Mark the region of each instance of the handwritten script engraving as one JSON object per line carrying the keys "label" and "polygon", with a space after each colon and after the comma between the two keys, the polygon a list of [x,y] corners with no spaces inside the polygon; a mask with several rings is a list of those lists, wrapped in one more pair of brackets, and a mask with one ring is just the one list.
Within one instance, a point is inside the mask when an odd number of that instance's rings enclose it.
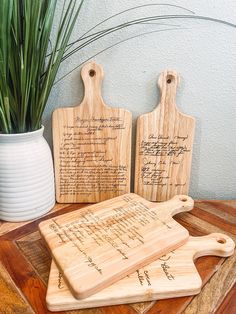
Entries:
{"label": "handwritten script engraving", "polygon": [[169,266],[167,262],[165,262],[161,264],[161,266],[168,280],[172,280],[176,279],[174,277],[170,272],[171,267]]}
{"label": "handwritten script engraving", "polygon": [[[66,245],[69,243],[79,251],[85,264],[94,269],[101,275],[103,274],[103,262],[100,257],[98,262],[99,253],[104,251],[106,246],[117,256],[123,260],[129,259],[129,250],[136,248],[145,244],[145,230],[150,229],[153,224],[156,228],[160,224],[166,230],[172,228],[166,222],[161,220],[158,216],[158,212],[155,210],[146,206],[143,202],[132,199],[133,197],[123,196],[124,205],[113,208],[112,210],[108,208],[100,212],[93,212],[89,207],[81,213],[79,218],[68,223],[63,224],[59,224],[57,220],[53,219],[49,229],[55,234],[59,245]],[[107,260],[104,255],[104,262]],[[148,274],[146,274],[146,279],[148,278]]]}
{"label": "handwritten script engraving", "polygon": [[118,136],[122,133],[125,128],[124,120],[119,117],[110,117],[106,118],[100,117],[96,117],[84,118],[76,117],[73,126],[68,125],[64,126],[63,134],[59,150],[59,184],[60,196],[70,195],[78,195],[89,196],[93,193],[100,192],[112,192],[118,195],[123,194],[127,191],[128,179],[128,169],[127,164],[117,162],[117,154],[119,154],[119,145]]}
{"label": "handwritten script engraving", "polygon": [[60,290],[64,288],[63,279],[62,273],[60,271],[58,274],[58,289],[60,289]]}
{"label": "handwritten script engraving", "polygon": [[[171,273],[172,270],[169,261],[173,259],[174,257],[175,251],[173,251],[168,254],[163,256],[153,263],[150,269],[147,267],[139,269],[133,274],[127,276],[126,279],[127,280],[131,282],[131,278],[135,279],[135,282],[139,285],[143,287],[148,287],[152,286],[152,281],[158,280],[160,278],[156,278],[156,269],[160,268],[162,269],[165,276],[168,281],[172,281],[175,280],[175,276]],[[63,289],[64,287],[64,283],[62,275],[58,270],[58,289]],[[153,266],[154,264],[155,262],[155,267]]]}
{"label": "handwritten script engraving", "polygon": [[141,270],[137,270],[136,272],[139,284],[142,286],[144,286],[146,284],[147,286],[151,286],[151,279],[149,273],[149,271],[148,270],[140,269]]}
{"label": "handwritten script engraving", "polygon": [[[155,281],[156,272],[155,270],[160,268],[162,269],[165,276],[168,281],[172,281],[175,280],[175,276],[172,273],[172,269],[169,262],[174,258],[175,251],[170,252],[170,253],[159,258],[156,262],[152,263],[150,268],[148,267],[142,268],[136,271],[137,283],[142,286],[146,286],[147,287],[152,285],[152,281]],[[160,278],[156,278],[157,281]]]}
{"label": "handwritten script engraving", "polygon": [[147,140],[142,140],[140,144],[139,151],[139,155],[143,157],[143,162],[140,174],[140,178],[142,181],[143,185],[158,186],[163,187],[168,185],[177,187],[186,185],[186,181],[178,181],[172,182],[170,174],[175,172],[181,166],[186,155],[190,153],[191,151],[190,147],[186,144],[186,140],[188,139],[188,135],[184,136],[175,136],[173,139],[169,136],[164,136],[160,135],[156,136],[153,134],[149,134]]}

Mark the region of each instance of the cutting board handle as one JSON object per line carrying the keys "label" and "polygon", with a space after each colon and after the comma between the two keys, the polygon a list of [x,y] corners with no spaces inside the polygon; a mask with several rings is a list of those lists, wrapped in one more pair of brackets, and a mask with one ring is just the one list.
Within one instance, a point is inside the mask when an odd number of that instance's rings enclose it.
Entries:
{"label": "cutting board handle", "polygon": [[81,70],[81,75],[84,85],[84,97],[82,102],[81,105],[86,104],[86,106],[97,106],[95,107],[102,106],[106,106],[102,99],[101,88],[104,75],[103,69],[102,66],[94,62],[91,62],[84,65]]}
{"label": "cutting board handle", "polygon": [[235,245],[234,241],[231,238],[224,234],[220,233],[213,233],[208,235],[199,237],[190,237],[190,241],[185,245],[190,246],[194,249],[195,252],[193,258],[196,259],[201,256],[214,255],[218,256],[225,257],[232,255],[234,251]]}
{"label": "cutting board handle", "polygon": [[158,85],[160,92],[160,103],[157,109],[160,105],[160,109],[165,109],[165,112],[168,112],[177,110],[176,105],[176,99],[177,87],[179,86],[180,78],[177,72],[173,70],[166,70],[160,74],[158,81]]}
{"label": "cutting board handle", "polygon": [[167,216],[168,218],[169,219],[178,213],[187,212],[193,209],[194,205],[194,201],[190,196],[184,195],[177,195],[167,201],[157,203],[153,202],[150,203],[154,204],[158,204],[158,210],[159,210]]}

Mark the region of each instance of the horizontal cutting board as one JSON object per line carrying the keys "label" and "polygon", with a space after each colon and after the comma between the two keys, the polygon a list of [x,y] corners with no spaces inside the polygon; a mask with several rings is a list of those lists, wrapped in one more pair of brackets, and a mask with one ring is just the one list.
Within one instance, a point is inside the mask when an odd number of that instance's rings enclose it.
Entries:
{"label": "horizontal cutting board", "polygon": [[90,203],[99,202],[108,199],[130,192],[130,174],[131,152],[131,135],[132,117],[130,111],[120,108],[113,108],[106,105],[103,100],[101,94],[101,87],[103,76],[103,70],[101,66],[93,62],[84,65],[81,71],[81,75],[84,85],[84,97],[82,103],[78,106],[68,108],[59,108],[54,111],[52,119],[54,157],[56,186],[56,198],[58,203]]}
{"label": "horizontal cutting board", "polygon": [[199,237],[190,237],[187,243],[181,247],[163,256],[154,262],[124,278],[118,282],[99,292],[83,300],[78,300],[73,297],[55,263],[52,262],[49,278],[46,300],[48,309],[52,311],[69,310],[121,304],[149,301],[184,296],[199,294],[202,285],[202,281],[198,273],[193,261],[200,256],[213,255],[226,257],[233,254],[235,244],[232,239],[223,234],[218,233],[214,233],[207,236]]}
{"label": "horizontal cutting board", "polygon": [[195,119],[180,112],[176,106],[176,93],[179,82],[179,75],[174,71],[165,71],[159,76],[158,84],[160,91],[160,103],[152,112],[141,115],[137,121],[136,146],[135,171],[135,193],[151,201],[165,201],[178,194],[188,194],[189,187],[192,153],[195,125]]}
{"label": "horizontal cutting board", "polygon": [[172,218],[174,214],[191,210],[194,203],[190,197],[183,195],[177,196],[167,202],[159,203],[152,203],[135,194],[130,193],[91,206],[44,221],[39,224],[40,231],[48,246],[55,261],[74,296],[79,299],[87,297],[103,289],[143,266],[148,264],[164,254],[182,245],[188,240],[189,232]]}

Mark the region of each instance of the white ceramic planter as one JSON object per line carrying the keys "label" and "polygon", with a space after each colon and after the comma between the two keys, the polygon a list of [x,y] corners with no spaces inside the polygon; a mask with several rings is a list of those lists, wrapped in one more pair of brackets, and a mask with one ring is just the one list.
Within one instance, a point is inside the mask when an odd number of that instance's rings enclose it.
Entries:
{"label": "white ceramic planter", "polygon": [[39,217],[48,212],[55,205],[55,198],[54,175],[51,151],[48,144],[43,136],[44,127],[36,131],[32,132],[16,134],[0,134],[0,219],[13,222],[29,220]]}

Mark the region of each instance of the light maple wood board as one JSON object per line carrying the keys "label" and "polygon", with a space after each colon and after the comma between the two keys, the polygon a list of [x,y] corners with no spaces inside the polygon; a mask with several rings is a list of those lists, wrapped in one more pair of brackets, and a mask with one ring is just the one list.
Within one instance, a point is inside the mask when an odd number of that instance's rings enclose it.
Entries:
{"label": "light maple wood board", "polygon": [[58,203],[92,203],[101,201],[130,192],[130,174],[131,152],[131,135],[132,117],[130,111],[120,108],[113,108],[106,105],[103,100],[101,94],[101,85],[103,77],[103,70],[101,66],[93,62],[87,64],[82,68],[81,75],[84,85],[84,98],[82,102],[79,106],[67,108],[59,108],[54,111],[52,119],[54,156],[56,187],[56,198]]}
{"label": "light maple wood board", "polygon": [[141,267],[153,261],[160,256],[184,244],[189,236],[189,232],[171,217],[177,213],[192,210],[194,202],[189,196],[179,195],[168,201],[159,204],[150,202],[135,194],[130,193],[63,215],[50,219],[39,224],[40,231],[48,246],[55,261],[74,296],[79,299],[87,297],[103,289]]}
{"label": "light maple wood board", "polygon": [[160,91],[160,103],[152,112],[141,115],[137,121],[136,147],[135,170],[135,193],[151,201],[165,201],[178,194],[188,194],[189,187],[192,153],[195,125],[195,119],[180,112],[176,106],[176,93],[179,82],[179,75],[174,71],[165,71],[159,76],[158,84]]}
{"label": "light maple wood board", "polygon": [[46,300],[48,309],[52,311],[69,310],[121,304],[150,301],[198,294],[201,290],[202,282],[193,261],[200,256],[213,255],[226,257],[232,255],[234,250],[235,245],[232,239],[225,235],[220,233],[214,233],[207,236],[199,237],[190,237],[187,243],[181,247],[163,256],[145,267],[140,269],[116,283],[97,293],[85,299],[79,300],[75,299],[71,293],[55,263],[52,262],[49,278]]}

